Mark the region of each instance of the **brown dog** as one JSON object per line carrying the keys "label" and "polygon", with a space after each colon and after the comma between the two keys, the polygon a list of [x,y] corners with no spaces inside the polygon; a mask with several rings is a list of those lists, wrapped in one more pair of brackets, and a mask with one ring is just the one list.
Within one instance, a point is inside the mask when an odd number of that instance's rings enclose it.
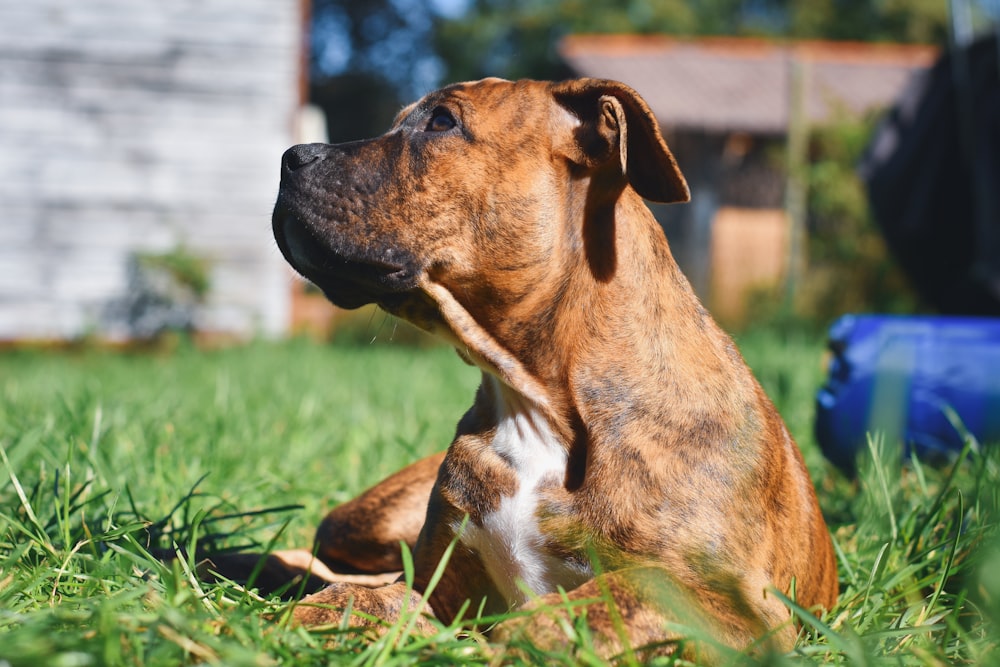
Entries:
{"label": "brown dog", "polygon": [[[607,656],[653,643],[670,652],[677,623],[698,626],[722,643],[742,648],[774,629],[772,646],[788,649],[796,637],[789,610],[770,590],[793,594],[805,608],[831,607],[837,596],[837,577],[831,542],[800,454],[781,419],[731,342],[703,309],[673,260],[661,229],[641,199],[681,203],[689,191],[648,107],[634,91],[617,82],[584,79],[557,83],[490,79],[445,87],[401,111],[387,135],[346,145],[298,145],[285,152],[272,229],[286,259],[339,306],[351,308],[372,302],[453,344],[464,359],[483,370],[482,384],[447,453],[416,463],[328,515],[318,533],[319,557],[334,570],[371,573],[400,569],[399,540],[413,545],[415,577],[412,594],[401,581],[374,588],[339,582],[301,601],[295,616],[305,624],[333,623],[347,606],[390,621],[408,606],[450,623],[466,602],[489,613],[559,604],[565,599],[584,602],[596,647]],[[503,638],[519,632],[543,644],[560,641],[559,612],[549,611],[499,625]],[[457,544],[438,585],[424,595],[435,568],[451,542]]]}

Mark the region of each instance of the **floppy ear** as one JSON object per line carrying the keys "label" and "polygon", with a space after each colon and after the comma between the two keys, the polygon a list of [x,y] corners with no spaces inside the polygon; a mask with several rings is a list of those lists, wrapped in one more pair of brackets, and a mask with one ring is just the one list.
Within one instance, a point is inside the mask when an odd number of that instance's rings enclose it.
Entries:
{"label": "floppy ear", "polygon": [[566,148],[567,157],[580,166],[592,170],[608,165],[613,159],[624,177],[640,196],[651,201],[669,203],[689,201],[690,196],[687,184],[661,134],[655,116],[641,97],[629,87],[616,81],[593,79],[576,79],[553,84],[552,91],[556,102],[571,112],[579,121]]}

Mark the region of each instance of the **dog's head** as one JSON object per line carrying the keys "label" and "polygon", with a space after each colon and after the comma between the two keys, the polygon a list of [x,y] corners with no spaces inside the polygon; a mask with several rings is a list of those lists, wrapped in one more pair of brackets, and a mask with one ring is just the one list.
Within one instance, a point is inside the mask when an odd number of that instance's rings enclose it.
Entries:
{"label": "dog's head", "polygon": [[336,145],[314,144],[293,146],[282,157],[280,190],[273,216],[273,230],[280,249],[291,265],[325,292],[340,307],[353,308],[373,302],[426,328],[433,328],[434,307],[420,286],[430,281],[446,287],[456,298],[491,304],[499,311],[535,286],[565,243],[580,245],[580,224],[592,202],[585,195],[593,182],[604,199],[614,200],[629,186],[646,199],[663,202],[687,201],[688,188],[659,132],[654,116],[635,91],[617,82],[586,79],[558,83],[490,79],[444,87],[402,110],[388,133],[370,140]]}

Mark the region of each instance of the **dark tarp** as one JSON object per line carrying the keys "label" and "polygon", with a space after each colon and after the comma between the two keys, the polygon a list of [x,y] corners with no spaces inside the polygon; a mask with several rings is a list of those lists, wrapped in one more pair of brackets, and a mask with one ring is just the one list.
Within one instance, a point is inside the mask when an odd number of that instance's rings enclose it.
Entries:
{"label": "dark tarp", "polygon": [[954,314],[1000,315],[1000,73],[1000,49],[995,35],[944,55],[927,73],[913,82],[876,132],[861,168],[876,220],[893,252],[923,298],[942,312]]}

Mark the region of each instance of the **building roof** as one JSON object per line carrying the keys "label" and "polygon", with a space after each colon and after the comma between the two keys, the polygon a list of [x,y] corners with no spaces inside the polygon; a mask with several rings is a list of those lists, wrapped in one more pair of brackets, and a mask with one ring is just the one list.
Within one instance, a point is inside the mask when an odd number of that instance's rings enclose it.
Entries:
{"label": "building roof", "polygon": [[800,63],[806,90],[805,107],[811,121],[827,120],[839,107],[858,112],[890,105],[903,89],[912,74],[930,67],[938,53],[934,46],[813,41],[779,42],[753,38],[678,38],[656,35],[578,35],[565,38],[559,46],[562,57],[578,75],[619,80],[633,87],[645,98],[664,127],[683,130],[734,131],[784,135],[789,117],[791,73],[794,61]]}

